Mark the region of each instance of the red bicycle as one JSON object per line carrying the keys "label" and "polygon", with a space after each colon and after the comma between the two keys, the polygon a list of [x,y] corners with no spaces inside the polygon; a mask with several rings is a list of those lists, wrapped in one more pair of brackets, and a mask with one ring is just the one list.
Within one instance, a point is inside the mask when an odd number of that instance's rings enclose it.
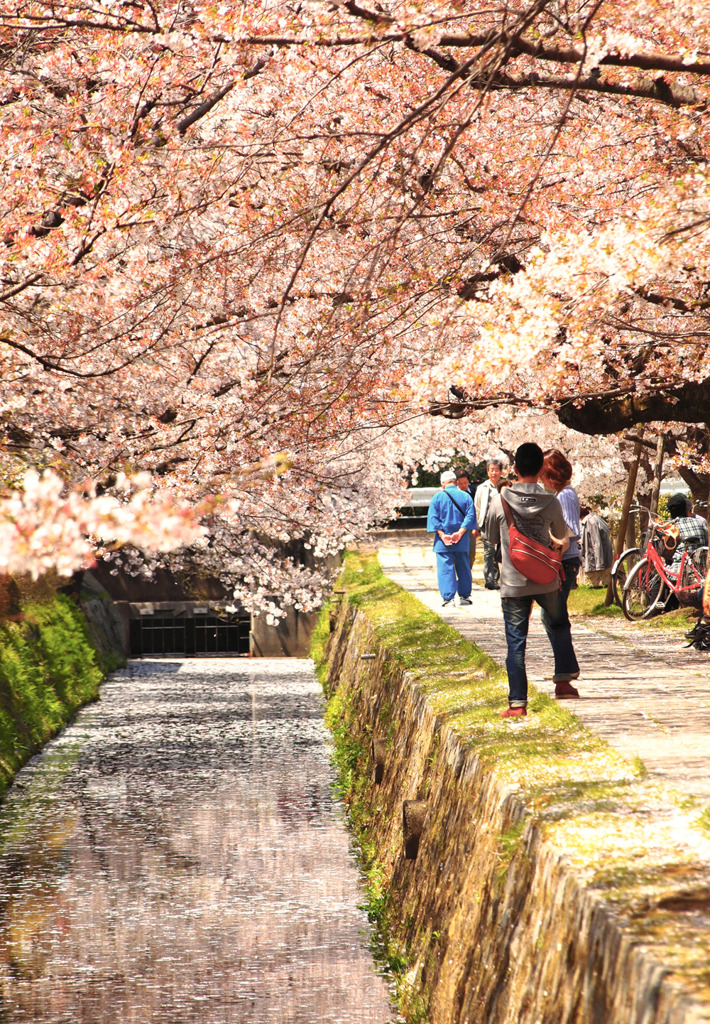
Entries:
{"label": "red bicycle", "polygon": [[648,618],[655,612],[664,610],[672,595],[681,598],[703,586],[707,569],[708,546],[697,547],[692,553],[684,551],[678,565],[673,568],[665,562],[665,557],[674,551],[678,541],[678,533],[673,524],[662,525],[650,523],[645,557],[640,560],[629,573],[622,595],[622,609],[627,619],[634,621]]}

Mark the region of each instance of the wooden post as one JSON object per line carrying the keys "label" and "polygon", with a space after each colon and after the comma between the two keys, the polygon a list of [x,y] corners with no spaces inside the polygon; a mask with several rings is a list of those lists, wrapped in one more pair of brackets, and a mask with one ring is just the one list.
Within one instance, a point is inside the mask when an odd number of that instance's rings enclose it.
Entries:
{"label": "wooden post", "polygon": [[657,516],[662,476],[664,455],[664,437],[659,434],[657,446],[656,458],[654,468],[654,481],[650,504],[650,516]]}
{"label": "wooden post", "polygon": [[[615,559],[623,552],[629,515],[635,489],[638,470],[642,448],[643,426],[638,430],[638,439],[635,444],[632,463],[630,467],[620,521],[616,540]],[[605,599],[605,606],[610,606],[614,601],[613,582],[609,582]]]}

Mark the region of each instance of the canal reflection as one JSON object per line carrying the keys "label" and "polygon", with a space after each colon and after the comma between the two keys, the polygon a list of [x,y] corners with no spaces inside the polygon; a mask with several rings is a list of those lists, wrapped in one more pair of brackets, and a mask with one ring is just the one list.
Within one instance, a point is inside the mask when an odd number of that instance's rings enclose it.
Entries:
{"label": "canal reflection", "polygon": [[366,946],[367,917],[356,907],[362,897],[340,810],[332,800],[321,694],[308,661],[201,660],[134,662],[104,685],[100,703],[82,711],[74,725],[20,773],[0,814],[0,1018],[3,1022],[161,1024],[381,1024],[392,1019],[386,984],[376,973]]}

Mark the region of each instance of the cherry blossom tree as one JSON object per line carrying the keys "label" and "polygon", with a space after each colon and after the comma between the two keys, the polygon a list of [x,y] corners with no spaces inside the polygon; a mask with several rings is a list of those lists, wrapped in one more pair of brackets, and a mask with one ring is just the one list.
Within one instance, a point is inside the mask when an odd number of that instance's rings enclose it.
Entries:
{"label": "cherry blossom tree", "polygon": [[283,553],[294,543],[324,557],[392,511],[399,498],[398,459],[416,438],[464,430],[464,419],[433,427],[430,411],[477,413],[470,423],[494,432],[518,408],[553,408],[566,425],[595,433],[617,432],[641,420],[704,421],[707,392],[708,183],[706,170],[710,3],[506,1],[494,8],[470,2],[205,4],[200,0],[30,0],[0,8],[3,248],[0,254],[0,402],[8,484],[17,483],[25,468],[55,471],[72,487],[90,478],[120,503],[119,474],[146,473],[202,516],[209,535],[199,551],[204,565],[232,581],[240,597],[265,607],[271,593],[310,608],[324,579]]}

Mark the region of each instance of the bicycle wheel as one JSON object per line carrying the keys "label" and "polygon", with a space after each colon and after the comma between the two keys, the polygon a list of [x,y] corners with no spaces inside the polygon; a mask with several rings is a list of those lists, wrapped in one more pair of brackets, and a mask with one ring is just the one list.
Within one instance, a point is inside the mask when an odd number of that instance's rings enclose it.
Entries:
{"label": "bicycle wheel", "polygon": [[635,621],[647,618],[656,610],[665,606],[670,595],[668,588],[654,567],[648,568],[648,559],[644,558],[635,565],[629,574],[622,597],[622,609],[627,619]]}
{"label": "bicycle wheel", "polygon": [[[700,605],[698,593],[703,587],[707,570],[707,560],[708,548],[704,546],[695,550],[684,562],[682,576],[679,582],[682,592],[679,596],[679,601],[682,605],[691,604]],[[694,592],[697,599],[692,598]]]}
{"label": "bicycle wheel", "polygon": [[614,599],[617,604],[621,606],[623,591],[627,580],[633,567],[638,563],[642,556],[641,548],[635,547],[624,550],[614,563],[611,570],[611,576]]}
{"label": "bicycle wheel", "polygon": [[703,577],[705,577],[707,573],[708,563],[708,546],[701,546],[692,553],[691,558],[693,564]]}

